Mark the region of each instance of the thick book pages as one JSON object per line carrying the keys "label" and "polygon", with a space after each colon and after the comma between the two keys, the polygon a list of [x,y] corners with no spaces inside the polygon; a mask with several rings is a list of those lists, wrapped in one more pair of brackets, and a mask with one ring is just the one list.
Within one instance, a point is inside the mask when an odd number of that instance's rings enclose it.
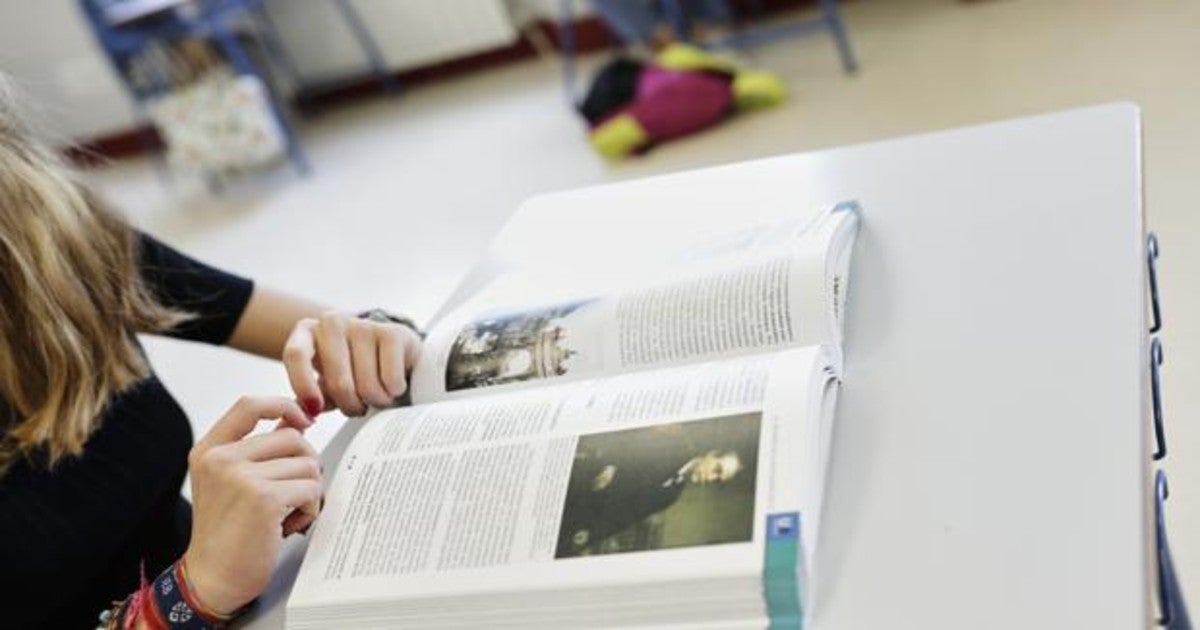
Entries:
{"label": "thick book pages", "polygon": [[858,220],[854,204],[841,204],[789,222],[752,226],[664,248],[654,257],[628,256],[637,264],[573,265],[568,271],[514,267],[433,328],[413,379],[415,406],[376,413],[358,433],[338,465],[287,608],[288,628],[369,627],[457,628],[478,627],[785,627],[801,625],[815,578],[812,550],[819,544],[822,497],[841,367],[840,340],[850,253]]}
{"label": "thick book pages", "polygon": [[516,391],[384,412],[362,429],[341,462],[288,607],[288,627],[334,627],[352,622],[412,624],[431,627],[460,624],[494,624],[506,618],[525,627],[608,624],[766,619],[763,585],[767,527],[789,517],[790,541],[817,540],[825,448],[837,381],[830,352],[814,347],[729,360]]}
{"label": "thick book pages", "polygon": [[430,331],[423,354],[413,374],[414,401],[425,402],[476,394],[481,389],[536,386],[548,379],[578,379],[744,355],[781,348],[808,345],[840,346],[846,279],[857,221],[853,203],[823,210],[812,217],[748,228],[661,253],[658,259],[625,258],[620,246],[601,264],[582,260],[570,265],[518,268],[504,275],[453,312]]}

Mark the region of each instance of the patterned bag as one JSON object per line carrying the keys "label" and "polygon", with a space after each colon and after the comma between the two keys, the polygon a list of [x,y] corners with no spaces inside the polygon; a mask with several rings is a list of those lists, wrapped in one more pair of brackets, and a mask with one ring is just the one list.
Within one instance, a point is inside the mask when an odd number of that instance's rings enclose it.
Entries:
{"label": "patterned bag", "polygon": [[273,113],[270,93],[259,78],[251,75],[235,75],[224,66],[211,70],[193,82],[173,89],[148,104],[148,113],[167,145],[169,164],[185,170],[219,172],[247,170],[274,162],[283,156],[286,141],[284,133]]}

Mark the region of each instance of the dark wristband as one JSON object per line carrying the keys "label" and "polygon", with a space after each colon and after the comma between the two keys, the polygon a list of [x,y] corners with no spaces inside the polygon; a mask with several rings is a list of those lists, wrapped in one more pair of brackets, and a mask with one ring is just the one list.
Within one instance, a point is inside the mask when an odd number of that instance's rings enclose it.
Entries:
{"label": "dark wristband", "polygon": [[401,325],[410,329],[420,336],[421,340],[425,338],[425,332],[410,318],[392,313],[380,308],[374,308],[358,313],[356,317],[380,323],[391,323]]}
{"label": "dark wristband", "polygon": [[171,630],[210,630],[224,627],[229,618],[224,618],[204,610],[191,591],[186,578],[182,561],[178,561],[162,572],[152,583],[152,588],[155,606],[160,617]]}
{"label": "dark wristband", "polygon": [[101,613],[98,628],[106,630],[124,630],[135,625],[139,619],[151,630],[213,630],[223,628],[234,617],[219,614],[206,608],[192,592],[187,576],[185,560],[181,559],[167,568],[151,582],[147,582],[143,575],[141,588],[123,601],[114,603],[114,607]]}

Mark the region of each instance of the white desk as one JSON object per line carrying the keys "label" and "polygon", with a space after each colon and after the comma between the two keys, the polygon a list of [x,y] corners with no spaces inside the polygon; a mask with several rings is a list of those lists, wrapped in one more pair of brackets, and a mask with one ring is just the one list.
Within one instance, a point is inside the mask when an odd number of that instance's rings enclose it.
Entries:
{"label": "white desk", "polygon": [[[848,198],[861,200],[865,216],[853,262],[846,334],[847,374],[838,412],[824,518],[814,627],[821,630],[879,628],[1131,628],[1149,625],[1153,613],[1148,448],[1143,439],[1147,378],[1139,113],[1131,105],[1111,105],[896,140],[771,159],[571,192],[571,208],[607,208],[607,213],[548,212],[555,199],[546,197],[524,208],[514,222],[561,221],[585,230],[635,229],[639,219],[698,221],[784,200],[799,207]],[[251,627],[281,627],[283,604],[304,543],[293,541]],[[466,279],[450,303],[460,301],[506,262],[495,250]],[[325,454],[333,462],[349,435],[341,435]]]}

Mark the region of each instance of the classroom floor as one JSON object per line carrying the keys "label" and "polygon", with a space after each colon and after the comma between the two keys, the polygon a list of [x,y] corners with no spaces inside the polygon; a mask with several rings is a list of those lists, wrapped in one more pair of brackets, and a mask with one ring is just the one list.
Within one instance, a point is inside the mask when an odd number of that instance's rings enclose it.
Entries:
{"label": "classroom floor", "polygon": [[[855,143],[1108,101],[1131,100],[1142,105],[1144,120],[1145,190],[1148,227],[1159,233],[1162,250],[1160,280],[1165,312],[1165,402],[1171,453],[1166,462],[1173,481],[1169,514],[1177,562],[1194,607],[1200,606],[1200,467],[1200,388],[1188,386],[1200,379],[1200,334],[1188,325],[1200,320],[1200,294],[1186,270],[1200,268],[1200,226],[1195,156],[1200,155],[1200,37],[1200,4],[1193,0],[1130,1],[1126,0],[855,0],[844,9],[863,70],[856,77],[843,76],[828,37],[788,40],[752,50],[750,60],[781,73],[793,90],[787,105],[751,115],[619,166],[604,163],[587,148],[580,124],[566,108],[555,64],[531,61],[345,106],[302,123],[302,136],[315,168],[313,176],[299,181],[286,170],[213,199],[196,186],[165,187],[148,160],[125,161],[88,174],[98,186],[147,230],[201,258],[254,277],[259,281],[352,310],[377,305],[413,314],[419,321],[429,317],[522,199],[537,193],[798,151]],[[157,369],[202,431],[241,393],[286,393],[287,380],[277,364],[220,350],[154,340],[148,345]],[[312,440],[324,445],[343,420],[331,417],[312,431]]]}

